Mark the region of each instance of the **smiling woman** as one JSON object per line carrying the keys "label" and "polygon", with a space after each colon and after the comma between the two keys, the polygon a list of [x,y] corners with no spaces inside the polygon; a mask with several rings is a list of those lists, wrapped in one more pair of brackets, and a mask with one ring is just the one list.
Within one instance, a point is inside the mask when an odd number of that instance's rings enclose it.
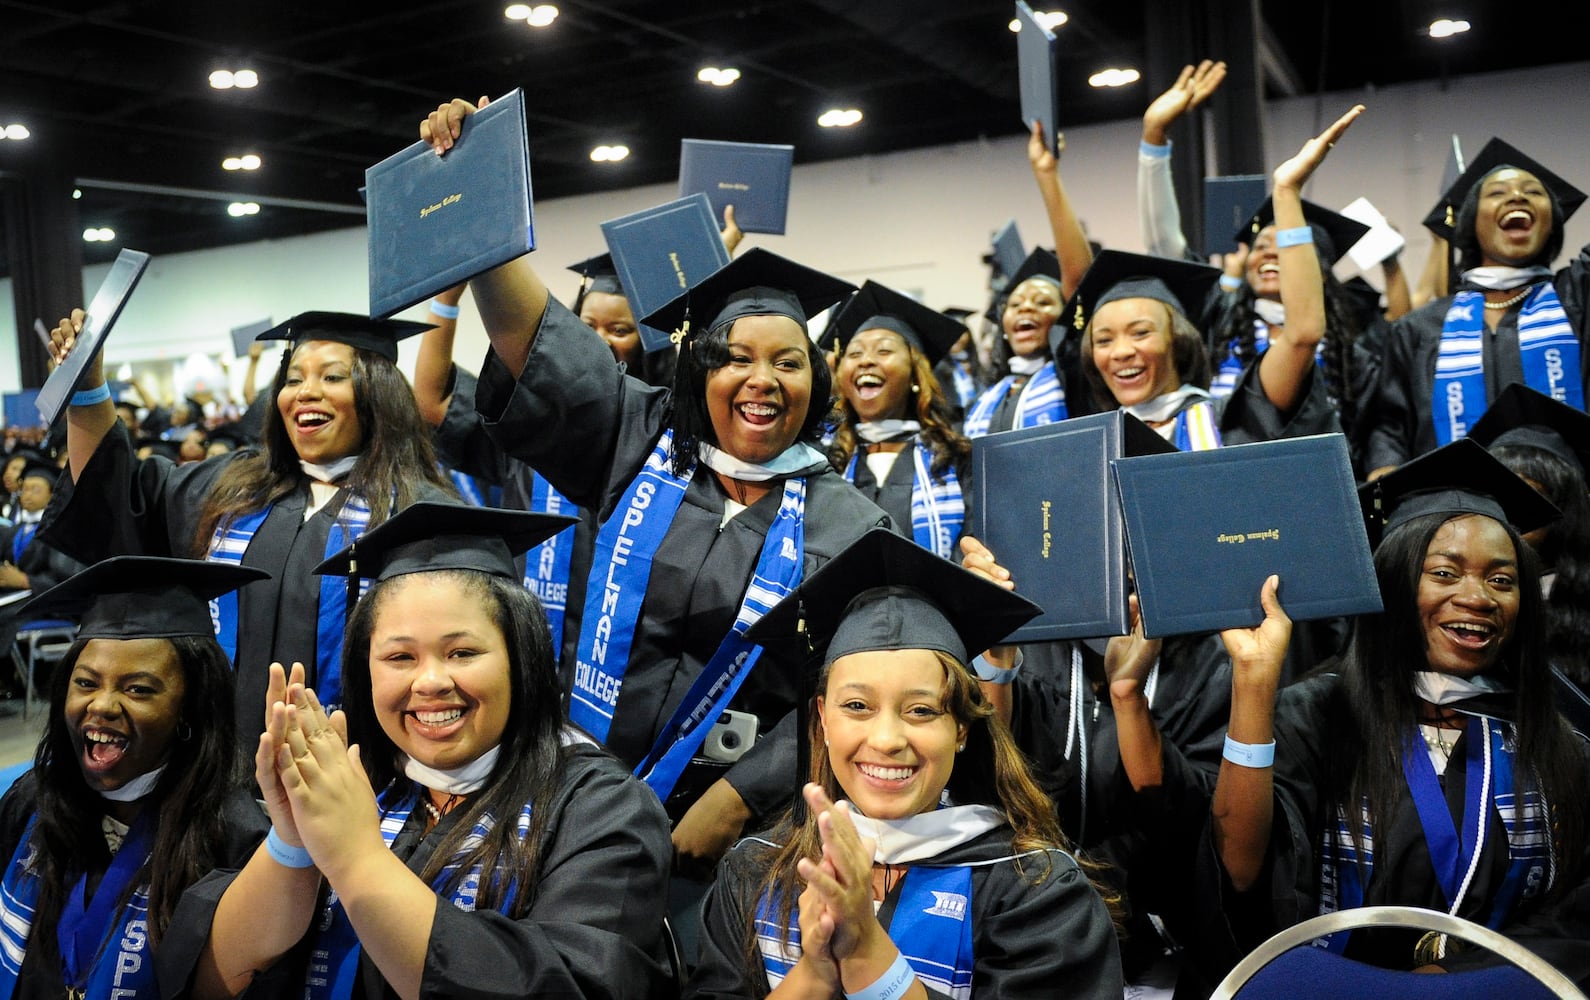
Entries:
{"label": "smiling woman", "polygon": [[[417,499],[453,495],[441,477],[407,383],[395,365],[397,340],[425,329],[423,325],[339,313],[307,312],[260,336],[289,342],[271,388],[276,404],[265,424],[263,448],[239,450],[176,468],[162,458],[138,460],[109,400],[71,406],[67,414],[72,483],[59,491],[50,510],[48,537],[64,551],[87,561],[115,554],[190,554],[267,570],[271,577],[217,604],[216,636],[236,667],[239,692],[237,732],[249,747],[262,728],[255,705],[264,695],[270,662],[301,662],[328,702],[341,702],[340,647],[347,611],[346,590],[315,585],[310,569],[330,553]],[[53,331],[57,357],[69,351],[83,317],[78,310]],[[92,386],[104,379],[96,358],[85,383]]]}

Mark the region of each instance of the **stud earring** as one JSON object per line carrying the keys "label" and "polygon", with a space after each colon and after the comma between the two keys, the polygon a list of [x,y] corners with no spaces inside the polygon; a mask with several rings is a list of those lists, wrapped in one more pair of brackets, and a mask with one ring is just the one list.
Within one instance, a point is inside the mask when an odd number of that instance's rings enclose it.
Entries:
{"label": "stud earring", "polygon": [[965,743],[963,742],[957,746],[957,753],[964,751],[965,747]]}
{"label": "stud earring", "polygon": [[920,392],[920,388],[918,384],[913,383],[911,387],[912,392],[916,393]]}

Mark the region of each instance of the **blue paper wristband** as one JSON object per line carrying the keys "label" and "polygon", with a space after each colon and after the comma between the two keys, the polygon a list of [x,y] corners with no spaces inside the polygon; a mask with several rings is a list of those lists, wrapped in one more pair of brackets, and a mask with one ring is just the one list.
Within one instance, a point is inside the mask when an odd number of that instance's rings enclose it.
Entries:
{"label": "blue paper wristband", "polygon": [[1257,768],[1271,767],[1274,761],[1276,745],[1274,741],[1263,744],[1247,744],[1239,742],[1227,735],[1225,742],[1223,754],[1224,759],[1244,767]]}
{"label": "blue paper wristband", "polygon": [[269,832],[265,841],[267,852],[272,859],[284,867],[298,869],[313,867],[314,863],[308,850],[302,847],[296,847],[289,845],[280,838],[273,826]]}
{"label": "blue paper wristband", "polygon": [[1245,284],[1243,279],[1230,275],[1222,274],[1218,282],[1221,289],[1227,291],[1239,291]]}
{"label": "blue paper wristband", "polygon": [[111,393],[108,383],[101,383],[98,387],[77,392],[71,398],[70,405],[80,407],[92,406],[110,399]]}
{"label": "blue paper wristband", "polygon": [[1315,241],[1312,227],[1306,225],[1300,227],[1277,230],[1275,236],[1277,248],[1283,248],[1311,244]]}
{"label": "blue paper wristband", "polygon": [[1024,663],[1022,651],[1018,648],[1014,664],[1008,670],[997,667],[980,654],[974,658],[971,667],[973,672],[981,681],[998,685],[1007,685],[1013,682],[1019,673]]}
{"label": "blue paper wristband", "polygon": [[915,973],[903,955],[898,953],[896,959],[881,977],[868,986],[858,991],[845,993],[847,1000],[895,1000],[904,994],[915,978]]}
{"label": "blue paper wristband", "polygon": [[448,305],[437,300],[433,299],[430,304],[430,312],[440,318],[447,319],[457,319],[460,314],[460,307],[456,305]]}

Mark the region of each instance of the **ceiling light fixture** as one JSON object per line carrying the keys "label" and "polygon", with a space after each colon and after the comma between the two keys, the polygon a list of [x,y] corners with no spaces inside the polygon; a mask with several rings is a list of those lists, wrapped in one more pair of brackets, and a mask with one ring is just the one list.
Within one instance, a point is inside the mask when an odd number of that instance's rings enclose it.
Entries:
{"label": "ceiling light fixture", "polygon": [[11,123],[0,129],[0,139],[19,141],[25,140],[30,137],[31,133],[29,129],[24,125],[20,123]]}
{"label": "ceiling light fixture", "polygon": [[630,152],[629,148],[624,145],[619,144],[615,145],[599,145],[590,152],[590,159],[595,162],[617,162],[626,158]]}
{"label": "ceiling light fixture", "polygon": [[[1033,15],[1036,22],[1041,26],[1050,31],[1067,23],[1069,18],[1065,12],[1058,10],[1048,10],[1044,11],[1035,11]],[[1021,25],[1019,19],[1012,19],[1007,26],[1012,33],[1020,31]]]}
{"label": "ceiling light fixture", "polygon": [[848,109],[832,108],[823,113],[817,120],[819,126],[827,128],[854,126],[862,120],[863,116],[862,111],[852,108]]}
{"label": "ceiling light fixture", "polygon": [[111,229],[107,227],[91,227],[84,230],[83,235],[84,242],[108,242],[115,239],[115,232]]}
{"label": "ceiling light fixture", "polygon": [[1442,18],[1434,21],[1429,26],[1428,32],[1431,38],[1444,38],[1469,31],[1471,26],[1467,20]]}
{"label": "ceiling light fixture", "polygon": [[259,169],[262,164],[261,158],[256,154],[249,153],[241,156],[227,157],[222,162],[223,169],[230,171],[235,171],[239,170],[250,171]]}
{"label": "ceiling light fixture", "polygon": [[240,217],[257,215],[260,210],[259,204],[254,202],[234,202],[229,204],[227,211],[230,216],[235,217]]}
{"label": "ceiling light fixture", "polygon": [[533,6],[522,3],[516,3],[507,7],[504,12],[505,17],[511,20],[522,20],[532,27],[546,27],[553,23],[560,13],[559,8],[552,4],[538,4]]}
{"label": "ceiling light fixture", "polygon": [[1091,86],[1098,88],[1111,88],[1124,86],[1136,82],[1142,77],[1138,70],[1130,68],[1109,68],[1091,75],[1088,81]]}
{"label": "ceiling light fixture", "polygon": [[726,87],[731,85],[739,79],[741,75],[738,69],[731,67],[720,68],[716,67],[703,67],[697,74],[698,81],[718,87]]}
{"label": "ceiling light fixture", "polygon": [[212,72],[208,78],[210,86],[215,89],[222,90],[237,88],[242,89],[252,89],[258,85],[259,79],[257,72],[251,69],[243,69],[235,70],[219,69]]}

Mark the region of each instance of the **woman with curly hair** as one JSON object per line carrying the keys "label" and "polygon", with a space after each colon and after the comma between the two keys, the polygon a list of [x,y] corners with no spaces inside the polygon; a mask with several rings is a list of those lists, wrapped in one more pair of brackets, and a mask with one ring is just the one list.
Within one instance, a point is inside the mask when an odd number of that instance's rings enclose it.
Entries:
{"label": "woman with curly hair", "polygon": [[1048,997],[1062,982],[1067,996],[1120,997],[1123,987],[1110,909],[1064,842],[1051,804],[1034,783],[1018,750],[967,666],[973,653],[1039,613],[1036,606],[887,532],[874,531],[833,562],[765,618],[757,631],[782,638],[817,637],[826,641],[809,728],[811,756],[803,810],[790,812],[767,836],[744,840],[725,860],[703,912],[703,954],[685,995],[696,998],[879,996]]}
{"label": "woman with curly hair", "polygon": [[835,377],[839,397],[838,422],[828,453],[835,467],[900,525],[910,524],[916,543],[944,558],[951,558],[965,526],[971,442],[954,429],[950,404],[934,373],[934,367],[964,331],[960,324],[880,284],[869,281],[830,322],[824,337],[832,336],[840,354]]}

